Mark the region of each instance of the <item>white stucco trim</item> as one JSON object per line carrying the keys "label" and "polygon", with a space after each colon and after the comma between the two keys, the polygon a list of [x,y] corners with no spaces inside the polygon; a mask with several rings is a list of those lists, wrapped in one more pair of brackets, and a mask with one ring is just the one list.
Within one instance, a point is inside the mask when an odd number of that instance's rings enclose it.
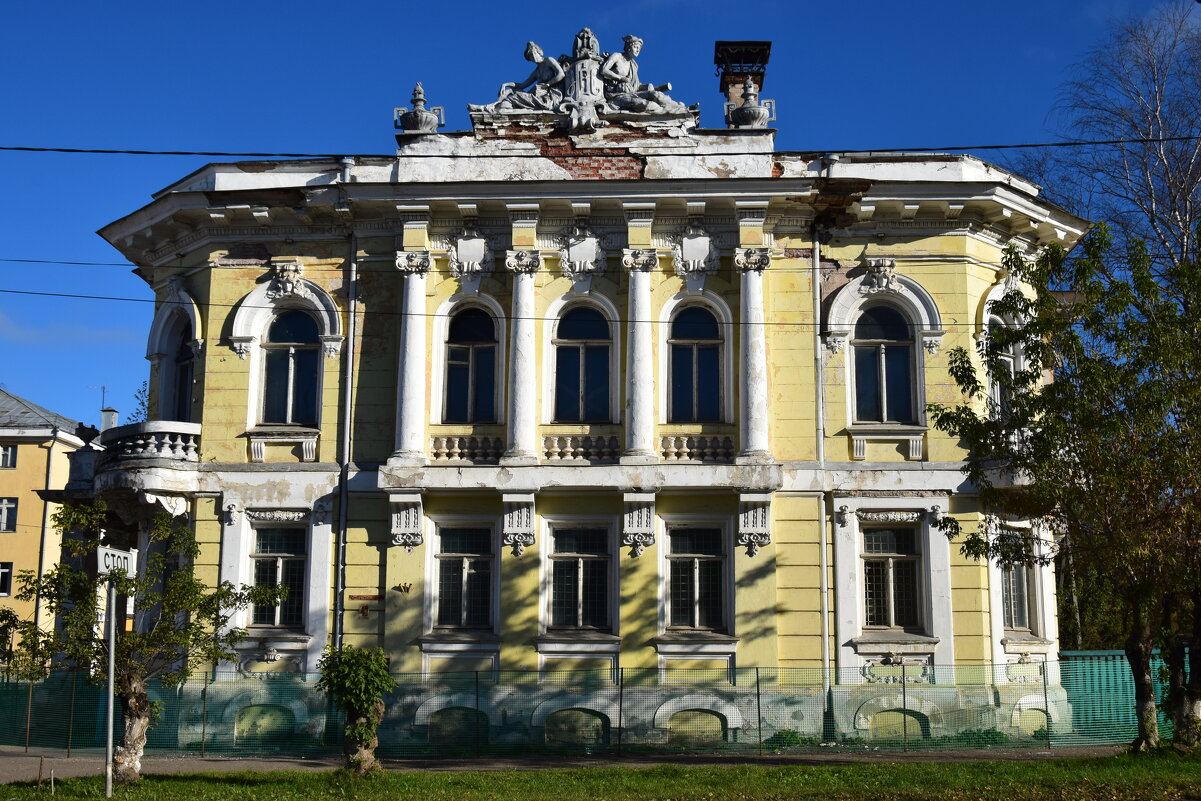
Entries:
{"label": "white stucco trim", "polygon": [[670,348],[668,344],[671,323],[675,315],[685,307],[693,305],[702,306],[714,314],[723,333],[722,354],[722,423],[729,424],[734,422],[734,334],[735,330],[733,316],[729,307],[719,295],[710,290],[702,290],[695,293],[682,291],[669,298],[660,309],[658,324],[658,373],[660,377],[657,389],[659,412],[657,417],[660,424],[667,424],[669,415],[670,357]]}
{"label": "white stucco trim", "polygon": [[725,635],[737,636],[736,625],[735,589],[734,516],[717,514],[659,513],[657,521],[657,545],[655,549],[659,575],[657,605],[658,613],[658,631],[660,635],[668,634],[668,608],[670,596],[670,577],[668,556],[670,549],[669,532],[674,529],[691,528],[717,528],[721,530],[724,565],[723,609],[726,626]]}
{"label": "white stucco trim", "polygon": [[481,293],[472,295],[459,292],[451,296],[440,304],[435,313],[432,324],[432,344],[429,350],[430,372],[430,425],[442,425],[445,408],[445,377],[447,361],[447,343],[450,319],[459,312],[473,306],[485,310],[492,318],[495,326],[496,342],[494,397],[497,424],[504,424],[506,420],[505,388],[507,384],[507,318],[502,306],[491,296]]}
{"label": "white stucco trim", "polygon": [[864,578],[862,544],[863,527],[857,515],[859,511],[890,511],[918,513],[918,519],[912,524],[918,531],[922,584],[919,598],[924,634],[939,641],[929,645],[926,652],[932,654],[935,665],[940,668],[954,665],[953,614],[951,591],[950,545],[944,533],[933,525],[934,515],[930,510],[937,505],[940,513],[945,513],[949,504],[948,496],[918,497],[851,497],[835,495],[833,499],[834,514],[834,581],[838,667],[842,669],[862,669],[868,660],[856,651],[854,639],[864,634]]}
{"label": "white stucco trim", "polygon": [[[492,567],[490,627],[486,634],[491,637],[499,632],[500,589],[503,578],[501,571],[501,522],[495,515],[445,514],[427,515],[424,522],[426,591],[423,595],[423,633],[428,634],[434,633],[438,598],[438,561],[436,557],[441,548],[440,533],[442,528],[467,527],[477,527],[491,529]],[[472,643],[454,644],[473,646],[462,650],[472,651],[467,656],[475,656],[485,653],[495,656],[499,648],[499,642],[482,642],[478,644]],[[423,645],[422,650],[427,656],[425,669],[428,670],[428,655],[434,651],[445,650],[454,652],[454,648],[439,649]]]}
{"label": "white stucco trim", "polygon": [[[538,549],[539,557],[539,633],[544,634],[560,632],[570,635],[571,630],[551,629],[551,557],[554,546],[552,533],[555,529],[584,528],[602,528],[606,530],[609,551],[608,592],[608,610],[611,634],[618,636],[620,620],[620,579],[619,564],[621,554],[617,531],[617,521],[610,515],[556,514],[540,514],[536,523],[540,530],[538,539],[544,546]],[[569,652],[575,649],[545,649],[538,647],[539,653],[548,653],[554,650]],[[584,654],[571,654],[577,657]]]}

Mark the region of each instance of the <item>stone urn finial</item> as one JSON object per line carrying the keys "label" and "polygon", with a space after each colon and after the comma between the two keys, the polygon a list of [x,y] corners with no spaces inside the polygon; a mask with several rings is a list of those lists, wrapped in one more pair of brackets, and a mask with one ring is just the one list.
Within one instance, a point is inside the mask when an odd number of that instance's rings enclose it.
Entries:
{"label": "stone urn finial", "polygon": [[726,103],[726,119],[729,126],[735,128],[766,128],[767,123],[775,119],[775,100],[759,101],[759,89],[749,74],[743,83],[742,104]]}
{"label": "stone urn finial", "polygon": [[422,85],[419,81],[415,86],[411,97],[412,109],[401,107],[394,110],[394,126],[404,134],[427,134],[436,132],[437,128],[445,125],[444,107],[439,107],[426,108],[426,102],[424,90]]}

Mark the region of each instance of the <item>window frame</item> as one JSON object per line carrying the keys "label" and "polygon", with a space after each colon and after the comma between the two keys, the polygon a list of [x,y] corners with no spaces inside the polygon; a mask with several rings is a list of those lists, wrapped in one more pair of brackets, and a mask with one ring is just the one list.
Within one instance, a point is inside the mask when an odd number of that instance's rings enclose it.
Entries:
{"label": "window frame", "polygon": [[[1037,635],[1036,624],[1037,620],[1033,591],[1037,586],[1037,581],[1030,566],[1022,564],[1000,565],[999,575],[1001,586],[1002,629],[1006,632],[1015,632],[1030,635]],[[1011,577],[1021,576],[1022,590],[1022,597],[1020,605],[1014,603]],[[1011,613],[1020,610],[1025,616],[1024,625],[1016,625],[1017,621],[1011,618]]]}
{"label": "window frame", "polygon": [[[543,368],[541,381],[542,393],[538,401],[540,408],[539,418],[544,425],[585,426],[591,425],[620,424],[623,416],[622,400],[628,378],[622,371],[622,326],[617,323],[623,317],[611,300],[594,289],[585,296],[567,293],[552,302],[545,313],[545,318],[548,322],[542,326],[542,362]],[[557,386],[557,354],[558,328],[564,314],[579,306],[591,307],[598,311],[608,324],[610,336],[608,394],[609,400],[609,417],[603,420],[583,422],[560,421],[555,418],[555,402]]]}
{"label": "window frame", "polygon": [[697,426],[704,423],[670,423],[670,397],[669,386],[671,373],[670,344],[670,326],[676,314],[688,306],[701,305],[714,315],[721,331],[725,333],[719,359],[721,375],[721,419],[708,425],[734,424],[736,417],[734,406],[737,395],[741,388],[735,388],[735,381],[741,381],[744,373],[736,366],[734,353],[735,337],[739,335],[730,308],[720,296],[706,288],[696,293],[680,292],[668,300],[659,311],[657,340],[658,350],[657,359],[658,375],[667,380],[656,380],[658,424],[665,425]]}
{"label": "window frame", "polygon": [[0,533],[15,533],[17,529],[17,522],[19,510],[19,497],[0,497]]}
{"label": "window frame", "polygon": [[[257,425],[262,426],[312,429],[320,427],[324,377],[323,350],[321,335],[322,326],[318,315],[305,307],[285,306],[274,310],[268,319],[259,348],[261,357]],[[300,422],[290,419],[295,415],[294,400],[299,379],[296,373],[296,353],[298,349],[314,352],[315,376],[314,420]],[[282,351],[286,348],[288,353],[287,368],[286,421],[266,421],[268,396],[267,385],[271,377],[269,353]],[[281,342],[276,344],[269,339],[271,328],[280,316],[293,312],[305,314],[313,321],[316,334],[314,343]]]}
{"label": "window frame", "polygon": [[[499,526],[496,518],[475,516],[442,516],[430,519],[431,534],[427,546],[427,586],[431,589],[426,594],[423,613],[425,620],[424,630],[433,635],[458,633],[488,636],[497,634],[499,621],[500,559]],[[487,626],[443,625],[438,623],[441,607],[440,586],[441,562],[438,558],[442,551],[443,531],[455,529],[485,529],[489,531],[489,542],[491,550],[488,621]],[[465,615],[466,607],[460,609],[460,620]]]}
{"label": "window frame", "polygon": [[[13,593],[15,577],[14,567],[15,563],[11,562],[0,562],[0,597],[11,597]],[[0,643],[0,647],[7,644]]]}
{"label": "window frame", "polygon": [[[551,422],[555,424],[578,425],[601,424],[613,422],[615,415],[613,392],[614,385],[620,383],[617,373],[613,369],[615,346],[614,318],[610,317],[602,307],[588,303],[574,303],[563,308],[555,320],[551,342],[552,350],[551,357],[553,365],[553,393],[550,400]],[[587,381],[588,364],[587,355],[590,348],[599,348],[602,344],[607,350],[605,361],[609,366],[605,382],[606,414],[595,418],[588,418],[586,404],[589,387]],[[561,392],[558,365],[560,349],[577,349],[578,391],[577,405],[578,419],[560,419],[557,414]],[[604,321],[608,329],[608,339],[562,339],[558,331],[566,315],[582,309],[589,309],[596,312]]]}
{"label": "window frame", "polygon": [[[702,425],[706,423],[726,423],[726,371],[725,358],[729,337],[721,334],[728,331],[719,314],[708,303],[692,301],[680,303],[673,308],[667,322],[665,344],[667,352],[666,391],[666,422],[670,424],[687,424]],[[718,413],[715,420],[700,420],[698,412],[699,398],[703,389],[700,384],[698,358],[701,347],[715,347],[718,373],[716,384]],[[675,355],[677,347],[690,349],[692,356],[692,413],[689,419],[675,419],[673,415],[674,410],[675,374]],[[693,308],[701,309],[711,315],[718,330],[718,338],[713,340],[695,339],[676,340],[671,333],[678,316]]]}
{"label": "window frame", "polygon": [[[540,612],[540,630],[542,634],[565,636],[573,634],[594,634],[615,635],[619,634],[620,618],[620,557],[616,522],[611,518],[592,515],[551,515],[541,517],[540,535],[545,546],[540,549],[542,555],[540,569],[540,596],[542,600]],[[585,557],[594,560],[603,559],[606,563],[605,577],[608,583],[606,590],[605,607],[608,623],[604,628],[589,626],[562,626],[553,624],[554,563],[571,557],[555,555],[554,532],[571,529],[604,531],[607,554],[600,557]],[[577,592],[582,593],[584,588],[581,582]]]}
{"label": "window frame", "polygon": [[[307,631],[307,622],[310,590],[311,534],[308,520],[298,524],[255,523],[251,527],[251,549],[248,555],[250,562],[249,575],[253,586],[259,586],[257,582],[257,567],[259,563],[274,559],[276,566],[276,582],[275,586],[279,586],[283,573],[284,562],[303,561],[302,582],[302,595],[299,606],[300,620],[299,624],[289,624],[281,623],[283,604],[277,603],[269,608],[274,609],[273,621],[269,623],[255,623],[255,616],[260,606],[252,604],[248,610],[248,629],[255,630]],[[258,552],[258,538],[259,532],[268,530],[286,530],[298,532],[304,547],[304,554]]]}
{"label": "window frame", "polygon": [[[857,310],[851,325],[851,336],[848,346],[848,357],[851,403],[849,410],[852,426],[912,426],[921,424],[923,414],[918,405],[920,396],[918,389],[921,365],[917,353],[916,325],[911,316],[902,308],[886,302],[866,303]],[[888,406],[888,373],[887,348],[903,347],[907,349],[906,357],[910,420],[899,420],[890,416]],[[876,308],[885,308],[899,315],[908,328],[909,338],[904,340],[878,339],[858,339],[855,335],[860,320],[864,314]],[[859,419],[860,390],[858,377],[860,349],[875,348],[872,359],[875,367],[881,419]]]}
{"label": "window frame", "polygon": [[[923,576],[927,566],[921,548],[921,534],[918,525],[902,525],[872,524],[860,527],[860,554],[862,562],[864,613],[862,627],[864,631],[896,631],[925,635],[929,629],[923,609],[924,585]],[[912,625],[897,625],[896,567],[898,563],[915,564],[913,593],[910,599],[918,621]],[[867,578],[868,564],[884,564],[885,580],[885,601],[888,624],[873,624],[868,622],[869,612],[867,598],[869,586]],[[913,537],[913,553],[893,552],[868,552],[866,545],[868,532],[908,530]]]}
{"label": "window frame", "polygon": [[[441,397],[442,401],[436,422],[451,425],[493,425],[502,422],[502,394],[499,390],[503,380],[503,340],[503,328],[493,309],[480,304],[468,303],[456,305],[446,316],[445,329],[442,333],[441,339],[443,344],[442,353],[443,362],[441,371],[442,383],[433,397]],[[452,365],[451,348],[468,348],[468,420],[448,420],[448,410],[450,395],[449,373]],[[493,328],[493,339],[491,343],[451,344],[450,333],[456,316],[472,310],[478,310],[490,318]],[[490,420],[478,420],[475,408],[476,394],[476,371],[477,351],[485,347],[491,348],[493,363],[493,383],[491,390],[493,413]]]}
{"label": "window frame", "polygon": [[[734,577],[734,562],[732,524],[730,518],[707,515],[669,515],[660,515],[658,555],[660,576],[659,631],[666,635],[710,634],[736,636]],[[720,605],[723,625],[717,627],[694,625],[699,623],[699,586],[694,588],[692,626],[679,626],[672,623],[672,604],[671,591],[672,563],[697,559],[705,555],[671,554],[671,537],[674,532],[693,529],[716,530],[719,534],[721,570]],[[697,568],[694,560],[694,579]]]}
{"label": "window frame", "polygon": [[0,443],[0,469],[15,469],[17,465],[18,447],[17,443]]}

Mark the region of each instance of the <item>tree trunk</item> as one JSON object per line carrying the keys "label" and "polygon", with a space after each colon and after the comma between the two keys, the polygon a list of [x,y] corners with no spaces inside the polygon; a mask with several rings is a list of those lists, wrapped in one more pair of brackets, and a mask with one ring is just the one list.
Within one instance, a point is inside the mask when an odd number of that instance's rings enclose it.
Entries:
{"label": "tree trunk", "polygon": [[122,705],[123,734],[120,745],[114,750],[113,763],[114,778],[117,783],[130,784],[140,780],[141,761],[152,720],[152,706],[143,682],[139,679],[133,681],[118,694]]}
{"label": "tree trunk", "polygon": [[1201,587],[1194,590],[1191,597],[1192,609],[1192,632],[1191,643],[1184,637],[1173,638],[1169,662],[1171,687],[1172,713],[1174,728],[1174,743],[1179,747],[1191,750],[1201,746],[1201,648],[1197,647],[1201,639]]}
{"label": "tree trunk", "polygon": [[381,769],[374,752],[378,744],[377,729],[383,718],[385,706],[382,700],[377,700],[373,709],[366,713],[353,709],[347,709],[347,717],[344,733],[344,751],[347,769],[362,777]]}
{"label": "tree trunk", "polygon": [[1124,649],[1133,675],[1135,693],[1136,715],[1138,723],[1138,735],[1132,744],[1132,751],[1139,752],[1157,748],[1160,743],[1152,670],[1153,644],[1150,625],[1145,607],[1141,604],[1134,610],[1135,624]]}

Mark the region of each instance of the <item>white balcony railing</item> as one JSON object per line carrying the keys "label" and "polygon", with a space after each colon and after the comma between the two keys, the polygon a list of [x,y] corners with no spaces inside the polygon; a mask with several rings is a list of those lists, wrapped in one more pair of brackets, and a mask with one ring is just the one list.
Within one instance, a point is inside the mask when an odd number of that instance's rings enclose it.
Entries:
{"label": "white balcony railing", "polygon": [[665,462],[731,462],[736,454],[734,443],[730,436],[674,435],[661,437],[661,456]]}
{"label": "white balcony railing", "polygon": [[481,464],[495,464],[505,452],[505,440],[501,437],[475,436],[466,435],[460,436],[451,436],[436,436],[431,438],[431,458],[432,462],[463,461]]}
{"label": "white balcony railing", "polygon": [[192,462],[198,461],[201,429],[201,424],[173,421],[148,421],[111,428],[101,433],[99,440],[111,458],[163,459]]}
{"label": "white balcony railing", "polygon": [[615,463],[622,453],[618,436],[568,435],[549,435],[543,437],[543,456],[547,462],[574,461],[586,461],[592,463]]}

